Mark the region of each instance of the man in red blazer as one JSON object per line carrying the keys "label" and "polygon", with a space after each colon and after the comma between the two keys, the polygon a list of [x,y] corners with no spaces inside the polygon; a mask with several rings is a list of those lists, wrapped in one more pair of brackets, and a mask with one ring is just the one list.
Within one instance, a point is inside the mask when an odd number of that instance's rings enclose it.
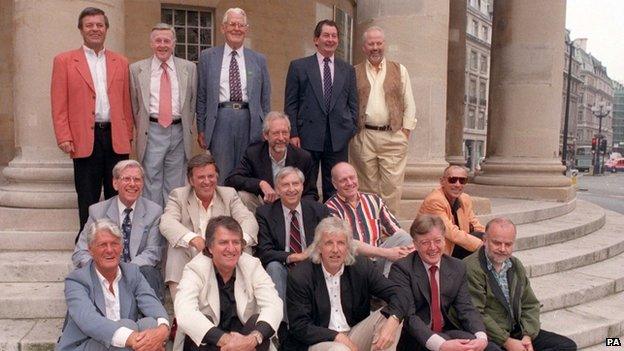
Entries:
{"label": "man in red blazer", "polygon": [[128,63],[126,58],[103,48],[109,22],[103,10],[97,8],[87,7],[81,13],[78,20],[78,27],[84,40],[83,46],[78,49],[59,54],[54,58],[51,87],[52,116],[58,147],[73,159],[75,185],[77,194],[81,231],[87,219],[89,206],[98,202],[103,185],[106,200],[117,194],[112,185],[112,169],[117,162],[129,157],[133,132],[133,123],[129,91]]}

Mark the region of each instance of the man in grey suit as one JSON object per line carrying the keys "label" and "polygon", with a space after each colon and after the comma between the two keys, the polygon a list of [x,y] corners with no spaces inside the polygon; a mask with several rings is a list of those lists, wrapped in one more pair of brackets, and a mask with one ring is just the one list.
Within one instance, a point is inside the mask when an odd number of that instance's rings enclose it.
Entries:
{"label": "man in grey suit", "polygon": [[187,160],[191,157],[192,147],[192,127],[195,114],[197,87],[197,77],[195,63],[173,56],[176,39],[174,28],[164,23],[158,23],[151,31],[150,40],[153,56],[130,65],[131,89],[131,97],[134,119],[137,131],[136,146],[138,159],[145,167],[145,191],[144,196],[163,207],[169,193],[173,189],[184,185],[185,180],[184,171]]}
{"label": "man in grey suit", "polygon": [[443,254],[445,244],[444,237],[445,228],[444,223],[440,217],[429,215],[420,215],[415,218],[410,229],[416,251],[393,264],[388,278],[397,283],[401,288],[407,314],[403,326],[403,331],[397,350],[420,350],[443,351],[452,350],[469,351],[501,351],[497,345],[488,341],[482,317],[472,304],[468,289],[465,264],[460,260]]}
{"label": "man in grey suit", "polygon": [[291,143],[310,152],[313,159],[314,173],[318,173],[319,162],[321,162],[323,202],[327,201],[336,191],[331,180],[331,170],[335,164],[348,160],[348,143],[357,130],[357,93],[354,67],[334,56],[339,40],[338,24],[330,20],[323,20],[317,23],[314,33],[314,42],[318,50],[314,55],[291,61],[286,80],[284,111],[291,119]]}
{"label": "man in grey suit", "polygon": [[[204,149],[208,149],[214,157],[224,179],[239,162],[249,144],[261,140],[262,122],[264,117],[270,110],[270,83],[266,60],[263,55],[242,47],[249,26],[245,12],[239,8],[230,8],[224,14],[221,30],[225,38],[225,45],[212,48],[202,51],[198,64],[199,78],[198,84],[197,113],[198,143]],[[223,185],[223,179],[218,183]]]}
{"label": "man in grey suit", "polygon": [[159,231],[159,224],[162,208],[155,203],[141,196],[143,185],[143,171],[141,166],[136,160],[125,160],[117,163],[113,169],[113,187],[119,192],[117,196],[90,206],[88,219],[85,226],[78,239],[72,258],[75,268],[87,267],[92,259],[88,244],[88,235],[90,226],[96,221],[104,218],[108,219],[122,229],[123,241],[122,261],[136,264],[161,301],[164,301],[164,284],[162,276],[160,263],[165,242]]}
{"label": "man in grey suit", "polygon": [[92,259],[89,264],[70,273],[65,280],[65,296],[68,310],[62,334],[54,350],[61,351],[71,351],[75,350],[94,351],[114,350],[123,348],[137,350],[163,350],[163,344],[169,335],[169,325],[167,312],[159,301],[136,265],[120,262],[123,248],[123,237],[117,225],[108,219],[101,219],[88,226],[87,242]]}

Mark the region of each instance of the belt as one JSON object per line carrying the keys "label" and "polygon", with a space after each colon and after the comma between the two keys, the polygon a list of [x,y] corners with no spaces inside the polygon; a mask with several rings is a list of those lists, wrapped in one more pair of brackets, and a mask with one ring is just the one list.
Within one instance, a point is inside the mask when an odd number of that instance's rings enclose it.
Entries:
{"label": "belt", "polygon": [[240,109],[248,109],[249,104],[246,102],[234,102],[229,101],[225,102],[222,102],[218,104],[218,107],[221,108],[230,108],[239,110]]}
{"label": "belt", "polygon": [[384,126],[374,126],[366,124],[363,126],[367,129],[379,131],[390,131],[391,129],[392,128],[388,125]]}
{"label": "belt", "polygon": [[[181,123],[181,118],[179,119],[172,120],[172,122],[171,124],[173,125]],[[149,121],[152,122],[158,123],[159,122],[157,118],[151,117],[149,117]]]}
{"label": "belt", "polygon": [[94,127],[98,129],[110,129],[111,123],[109,122],[95,122]]}

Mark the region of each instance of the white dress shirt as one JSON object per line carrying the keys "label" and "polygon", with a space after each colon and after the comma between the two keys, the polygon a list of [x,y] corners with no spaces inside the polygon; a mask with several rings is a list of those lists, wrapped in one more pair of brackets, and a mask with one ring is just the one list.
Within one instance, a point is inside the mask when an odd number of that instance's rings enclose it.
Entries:
{"label": "white dress shirt", "polygon": [[343,311],[341,302],[340,285],[340,278],[344,271],[344,264],[341,268],[335,275],[332,275],[326,271],[321,262],[321,265],[325,279],[326,285],[328,292],[330,303],[330,318],[328,328],[329,329],[339,332],[348,332],[350,329]]}
{"label": "white dress shirt", "polygon": [[[325,88],[324,85],[324,64],[325,66],[324,60],[324,56],[317,52],[316,54],[317,56],[317,60],[319,65],[321,81],[323,91],[323,93]],[[332,84],[333,86],[334,78],[334,63],[335,57],[336,56],[332,55],[329,62],[328,63],[330,69]]]}
{"label": "white dress shirt", "polygon": [[[224,51],[221,69],[220,79],[219,102],[225,102],[230,101],[229,71],[233,49],[226,43],[224,46]],[[244,50],[243,46],[242,46],[236,50],[237,54],[236,58],[239,69],[241,83],[242,97],[243,102],[248,102],[247,90],[246,87],[247,83],[246,76],[246,72]]]}
{"label": "white dress shirt", "polygon": [[95,122],[110,122],[110,106],[107,91],[107,77],[106,62],[105,49],[103,49],[97,54],[91,49],[83,45],[83,47],[96,94],[95,109]]}
{"label": "white dress shirt", "polygon": [[[163,72],[162,63],[159,59],[154,56],[151,63],[150,88],[150,102],[149,111],[150,115],[159,115],[159,105],[160,89],[161,77]],[[180,118],[179,82],[177,76],[177,72],[174,65],[173,54],[166,62],[168,69],[167,70],[171,84],[172,108],[172,116],[174,120]]]}
{"label": "white dress shirt", "polygon": [[269,155],[271,162],[272,173],[273,179],[273,183],[276,184],[276,176],[279,171],[285,167],[285,161],[287,153],[287,148],[284,152],[284,156],[279,160],[275,160],[272,155],[269,151]]}
{"label": "white dress shirt", "polygon": [[[118,197],[117,200],[119,216],[119,224],[120,230],[122,225],[125,218],[125,214],[124,211],[127,207],[126,206]],[[136,201],[135,201],[130,208],[133,210],[129,213],[130,220],[131,222],[132,223],[136,205]]]}
{"label": "white dress shirt", "polygon": [[200,231],[202,235],[190,231],[186,234],[178,241],[177,245],[186,248],[190,247],[190,241],[196,237],[200,237],[205,238],[205,232],[208,222],[212,217],[212,211],[214,200],[214,195],[211,201],[207,208],[203,206],[202,202],[197,196],[193,190],[193,198],[189,201],[196,201],[199,209],[199,225]]}
{"label": "white dress shirt", "polygon": [[[283,214],[284,212],[285,226],[285,251],[290,253],[290,226],[292,218],[291,210],[282,204]],[[305,239],[305,230],[303,224],[301,203],[299,203],[295,209],[297,212],[296,216],[299,224],[301,247],[303,251],[307,247]]]}

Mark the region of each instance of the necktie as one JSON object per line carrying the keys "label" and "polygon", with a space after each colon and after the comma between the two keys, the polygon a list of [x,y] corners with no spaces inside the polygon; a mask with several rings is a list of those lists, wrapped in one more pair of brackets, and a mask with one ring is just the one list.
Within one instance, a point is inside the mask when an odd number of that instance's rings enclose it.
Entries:
{"label": "necktie", "polygon": [[166,128],[172,123],[172,94],[171,83],[170,78],[168,72],[168,65],[164,62],[161,64],[162,72],[160,83],[159,102],[159,116],[158,121],[160,125]]}
{"label": "necktie", "polygon": [[123,240],[123,258],[122,256],[124,262],[130,262],[131,260],[130,252],[129,248],[129,244],[132,225],[130,218],[130,214],[133,208],[126,208],[124,211],[125,216],[122,224]]}
{"label": "necktie", "polygon": [[329,110],[332,92],[332,86],[331,71],[329,66],[330,58],[326,57],[323,59],[324,63],[323,74],[324,96],[324,101],[327,113]]}
{"label": "necktie", "polygon": [[290,234],[290,252],[297,253],[301,253],[302,249],[300,229],[299,223],[296,215],[297,211],[292,209],[291,213]]}
{"label": "necktie", "polygon": [[440,296],[438,283],[436,278],[436,274],[437,266],[431,266],[429,269],[429,278],[431,294],[431,312],[432,330],[435,332],[442,332],[442,315],[440,309],[440,303],[439,298]]}
{"label": "necktie", "polygon": [[239,68],[236,57],[238,52],[232,50],[232,54],[229,71],[230,98],[230,101],[237,102],[242,102],[242,93],[240,75]]}

